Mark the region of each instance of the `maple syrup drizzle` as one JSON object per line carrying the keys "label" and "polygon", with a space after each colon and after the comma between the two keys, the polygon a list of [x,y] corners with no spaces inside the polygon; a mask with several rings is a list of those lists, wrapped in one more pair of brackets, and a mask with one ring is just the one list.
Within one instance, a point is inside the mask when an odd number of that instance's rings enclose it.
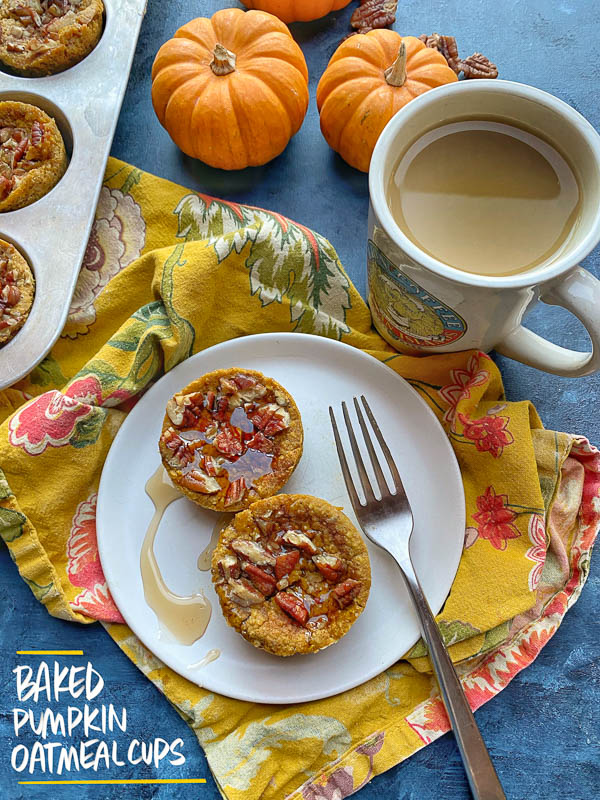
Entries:
{"label": "maple syrup drizzle", "polygon": [[140,556],[140,566],[146,601],[157,617],[161,626],[168,630],[181,644],[190,645],[202,637],[211,618],[211,605],[202,591],[190,596],[178,596],[168,588],[162,576],[153,548],[157,532],[166,508],[175,500],[181,497],[180,493],[172,484],[162,464],[146,483],[145,490],[155,506],[155,512],[149,524],[144,540]]}
{"label": "maple syrup drizzle", "polygon": [[[228,485],[243,478],[246,490],[252,489],[258,480],[274,472],[272,464],[274,455],[252,448],[246,448],[241,456],[224,457],[215,444],[218,432],[214,419],[215,409],[209,412],[214,425],[205,431],[201,431],[193,427],[183,429],[177,428],[174,433],[183,443],[192,445],[191,452],[188,448],[189,461],[177,468],[183,476],[191,472],[204,469],[203,460],[205,455],[211,456],[218,461],[218,476],[223,491],[222,479],[225,472]],[[229,415],[228,425],[237,430],[247,437],[258,432],[258,430],[242,406],[236,406]],[[202,442],[203,446],[192,446],[198,442]]]}
{"label": "maple syrup drizzle", "polygon": [[200,660],[194,663],[187,666],[187,669],[199,669],[218,659],[222,652],[218,649],[212,649]]}
{"label": "maple syrup drizzle", "polygon": [[224,513],[220,515],[215,524],[211,537],[210,542],[198,557],[197,566],[198,570],[203,571],[209,571],[211,567],[212,554],[216,546],[221,533],[235,515],[233,514]]}
{"label": "maple syrup drizzle", "polygon": [[273,472],[271,465],[273,456],[253,449],[249,449],[235,461],[222,464],[223,468],[228,474],[229,481],[233,482],[239,478],[243,478],[247,487],[253,486],[255,481]]}
{"label": "maple syrup drizzle", "polygon": [[240,406],[234,409],[231,415],[230,420],[231,425],[240,429],[245,433],[253,433],[255,429],[254,425],[247,415],[244,409]]}

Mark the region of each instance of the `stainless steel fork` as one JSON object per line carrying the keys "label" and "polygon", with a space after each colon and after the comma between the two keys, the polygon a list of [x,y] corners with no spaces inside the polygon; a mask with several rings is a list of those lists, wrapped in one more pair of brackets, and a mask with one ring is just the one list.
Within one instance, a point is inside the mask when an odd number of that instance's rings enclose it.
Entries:
{"label": "stainless steel fork", "polygon": [[365,500],[361,500],[356,489],[340,437],[333,408],[329,409],[338,455],[346,485],[355,514],[364,532],[371,541],[390,553],[400,568],[419,617],[422,631],[438,681],[445,706],[454,732],[473,796],[477,800],[507,800],[449,655],[413,567],[409,547],[413,526],[413,515],[399,474],[393,458],[365,397],[361,396],[363,407],[392,475],[393,491],[388,486],[358,400],[354,397],[354,406],[379,489],[380,499],[376,497],[360,451],[345,401],[342,410],[355,463]]}

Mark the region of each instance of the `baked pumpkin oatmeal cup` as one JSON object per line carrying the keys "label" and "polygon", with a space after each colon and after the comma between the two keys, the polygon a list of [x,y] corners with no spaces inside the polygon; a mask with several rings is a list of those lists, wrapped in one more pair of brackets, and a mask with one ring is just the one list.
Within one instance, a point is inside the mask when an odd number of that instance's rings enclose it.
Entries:
{"label": "baked pumpkin oatmeal cup", "polygon": [[159,448],[163,464],[174,485],[187,497],[202,507],[216,511],[236,512],[245,508],[261,498],[275,494],[288,481],[300,459],[303,447],[303,430],[300,414],[292,397],[280,384],[256,371],[239,368],[212,371],[190,384],[169,400],[159,442]]}
{"label": "baked pumpkin oatmeal cup", "polygon": [[283,495],[263,499],[237,515],[221,535],[212,557],[212,578],[226,621],[251,644],[279,656],[313,653],[329,646],[345,635],[365,608],[371,584],[369,556],[361,535],[341,511],[324,500],[306,495]]}
{"label": "baked pumpkin oatmeal cup", "polygon": [[63,140],[55,121],[39,108],[29,104],[13,101],[1,101],[0,106],[0,212],[16,210],[26,206],[38,200],[50,191],[62,177],[67,167],[67,157]]}
{"label": "baked pumpkin oatmeal cup", "polygon": [[0,9],[0,61],[13,72],[28,77],[40,77],[57,73],[72,67],[88,55],[98,43],[102,32],[104,9],[102,0],[4,0]]}
{"label": "baked pumpkin oatmeal cup", "polygon": [[0,239],[0,346],[6,344],[23,326],[30,312],[34,298],[35,282],[32,272],[26,260],[12,244]]}

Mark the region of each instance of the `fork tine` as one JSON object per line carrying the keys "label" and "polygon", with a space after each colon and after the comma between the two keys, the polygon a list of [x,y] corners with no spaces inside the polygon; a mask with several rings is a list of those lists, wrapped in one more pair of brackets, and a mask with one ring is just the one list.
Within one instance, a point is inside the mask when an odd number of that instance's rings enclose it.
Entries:
{"label": "fork tine", "polygon": [[333,409],[330,405],[329,412],[334,435],[337,452],[346,486],[353,508],[357,511],[362,505],[357,494],[349,468],[339,433]]}
{"label": "fork tine", "polygon": [[361,400],[368,418],[379,443],[391,472],[397,492],[405,494],[404,486],[388,446],[385,441],[372,412],[364,395],[361,395]]}
{"label": "fork tine", "polygon": [[376,452],[373,446],[372,439],[367,427],[357,397],[353,398],[355,408],[364,439],[382,497],[387,497],[391,494],[384,475]]}
{"label": "fork tine", "polygon": [[365,497],[367,502],[375,501],[375,497],[372,489],[370,479],[366,470],[364,464],[358,445],[354,432],[345,401],[342,401],[342,409],[352,451],[355,461],[358,473]]}

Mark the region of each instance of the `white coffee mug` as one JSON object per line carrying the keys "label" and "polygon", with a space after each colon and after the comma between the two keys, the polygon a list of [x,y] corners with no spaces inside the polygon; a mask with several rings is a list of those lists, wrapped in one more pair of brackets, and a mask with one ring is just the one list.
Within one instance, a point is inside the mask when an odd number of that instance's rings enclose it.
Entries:
{"label": "white coffee mug", "polygon": [[[391,119],[378,140],[372,159],[369,176],[370,199],[368,255],[369,302],[376,329],[393,347],[408,354],[446,352],[475,348],[488,352],[492,349],[537,368],[564,376],[582,376],[600,370],[600,281],[577,265],[600,242],[600,136],[585,118],[561,100],[534,87],[506,81],[471,80],[434,89],[415,99]],[[499,117],[538,131],[567,156],[580,181],[582,192],[581,218],[566,247],[550,263],[525,272],[504,276],[475,275],[453,268],[425,253],[402,232],[389,210],[386,195],[392,172],[408,146],[430,128],[466,117],[473,118]],[[593,352],[583,353],[557,346],[522,326],[522,318],[538,300],[567,308],[582,321],[592,340]],[[498,236],[509,236],[511,231],[498,231]]]}

